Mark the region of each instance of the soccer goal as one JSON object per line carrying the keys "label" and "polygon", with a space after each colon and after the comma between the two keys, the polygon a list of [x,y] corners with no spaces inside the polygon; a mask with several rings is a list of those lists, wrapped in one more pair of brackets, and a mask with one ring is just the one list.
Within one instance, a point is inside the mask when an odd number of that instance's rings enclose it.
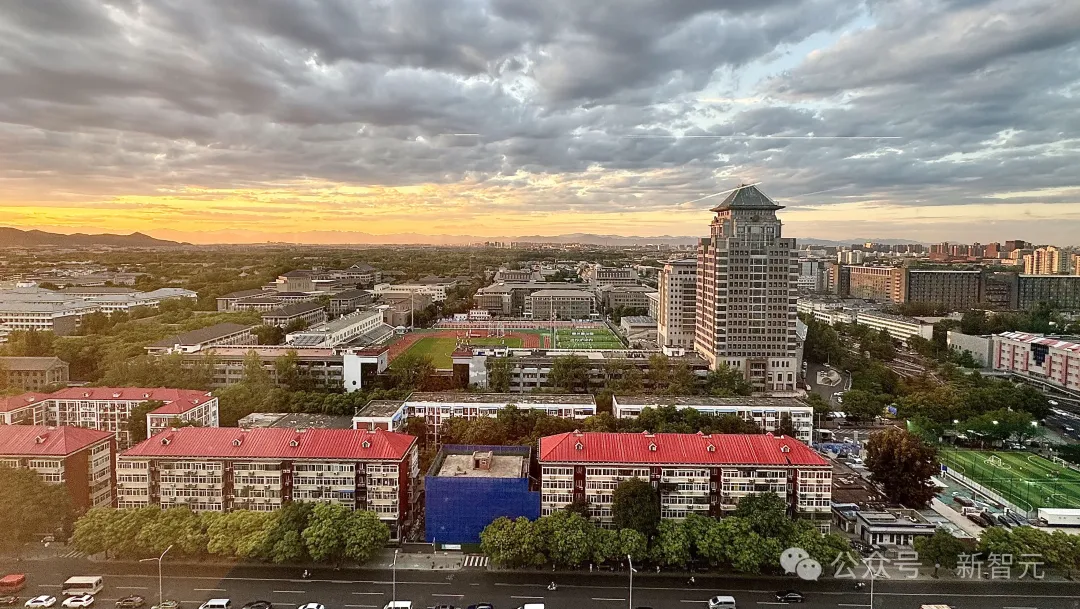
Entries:
{"label": "soccer goal", "polygon": [[1003,461],[998,455],[992,455],[986,458],[985,463],[992,466],[1000,468],[1004,468],[1005,465]]}

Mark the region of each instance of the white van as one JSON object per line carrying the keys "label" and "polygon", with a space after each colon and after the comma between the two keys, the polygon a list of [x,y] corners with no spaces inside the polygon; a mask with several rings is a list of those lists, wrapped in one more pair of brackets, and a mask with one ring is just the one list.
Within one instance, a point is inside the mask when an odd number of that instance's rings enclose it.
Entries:
{"label": "white van", "polygon": [[93,595],[103,590],[103,578],[100,576],[74,576],[67,579],[62,586],[62,594],[71,596],[85,594]]}
{"label": "white van", "polygon": [[736,609],[736,603],[734,597],[730,596],[715,596],[708,601],[708,605],[709,609]]}
{"label": "white van", "polygon": [[389,602],[385,605],[384,609],[413,609],[414,607],[413,602],[409,600],[398,600]]}
{"label": "white van", "polygon": [[221,598],[217,599],[211,599],[203,603],[200,607],[200,609],[231,609],[231,599],[226,599]]}
{"label": "white van", "polygon": [[521,609],[545,609],[545,605],[542,603],[528,603],[518,608]]}

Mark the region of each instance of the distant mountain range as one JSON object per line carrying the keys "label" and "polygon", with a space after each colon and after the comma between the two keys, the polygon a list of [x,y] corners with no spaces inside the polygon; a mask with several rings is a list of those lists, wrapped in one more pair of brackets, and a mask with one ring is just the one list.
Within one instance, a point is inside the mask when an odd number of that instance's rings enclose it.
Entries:
{"label": "distant mountain range", "polygon": [[[310,231],[280,234],[277,243],[339,245],[382,245],[386,244],[445,245],[464,245],[481,242],[521,242],[563,244],[585,244],[605,246],[694,246],[700,236],[631,236],[577,233],[548,236],[536,235],[485,237],[470,235],[425,235],[414,233],[401,233],[382,235],[348,231]],[[34,230],[25,231],[17,229],[0,227],[0,247],[126,247],[143,248],[184,246],[190,243],[153,238],[138,231],[129,235],[76,233],[68,235]],[[260,243],[260,238],[241,230],[204,232],[199,240],[223,245]],[[834,241],[809,238],[798,238],[798,246],[847,246],[858,243],[871,242],[892,245],[920,243],[918,241],[895,239],[874,239],[858,237],[840,241]],[[163,234],[184,238],[193,238],[192,234],[174,232],[166,229]]]}
{"label": "distant mountain range", "polygon": [[138,232],[127,235],[107,234],[91,234],[77,233],[68,235],[34,230],[25,231],[13,228],[0,227],[0,247],[101,247],[105,246],[114,247],[133,247],[137,248],[164,247],[174,247],[188,244],[172,241],[157,239]]}

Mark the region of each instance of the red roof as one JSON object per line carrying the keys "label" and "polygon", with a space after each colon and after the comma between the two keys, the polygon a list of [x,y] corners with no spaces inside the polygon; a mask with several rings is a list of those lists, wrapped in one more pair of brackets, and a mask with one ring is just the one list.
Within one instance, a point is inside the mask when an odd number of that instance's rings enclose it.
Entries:
{"label": "red roof", "polygon": [[89,387],[73,387],[60,390],[47,397],[56,400],[130,401],[158,400],[167,404],[153,411],[153,414],[182,414],[214,398],[211,394],[204,391],[167,388],[129,388]]}
{"label": "red roof", "polygon": [[27,393],[15,396],[0,397],[0,412],[9,412],[20,409],[32,404],[39,403],[48,399],[49,394],[33,393]]}
{"label": "red roof", "polygon": [[0,455],[11,456],[66,456],[113,437],[114,433],[85,428],[68,426],[56,427],[21,425],[11,425],[9,426],[0,426]]}
{"label": "red roof", "polygon": [[797,439],[769,434],[718,434],[714,435],[661,433],[657,434],[637,433],[590,433],[571,432],[540,438],[539,462],[656,464],[737,465],[769,465],[828,466],[827,461]]}
{"label": "red roof", "polygon": [[275,459],[402,460],[416,441],[414,436],[380,430],[326,429],[297,430],[278,428],[262,428],[248,429],[234,428],[185,427],[164,431],[123,452],[125,457],[149,457],[247,459]]}

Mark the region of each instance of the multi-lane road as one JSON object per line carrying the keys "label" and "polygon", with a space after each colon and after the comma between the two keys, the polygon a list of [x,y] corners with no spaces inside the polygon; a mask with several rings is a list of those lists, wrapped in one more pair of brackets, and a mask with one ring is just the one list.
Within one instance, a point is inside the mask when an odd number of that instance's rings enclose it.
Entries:
{"label": "multi-lane road", "polygon": [[[773,593],[779,588],[795,587],[807,595],[807,608],[870,608],[869,588],[857,592],[852,582],[835,580],[807,583],[792,579],[764,578],[716,578],[700,576],[692,587],[683,577],[648,574],[636,575],[632,601],[627,574],[619,575],[485,572],[480,570],[437,572],[397,571],[396,578],[390,570],[318,570],[311,579],[301,579],[301,569],[268,566],[227,568],[216,566],[195,567],[166,564],[162,584],[165,597],[180,601],[183,609],[195,609],[208,598],[230,598],[236,608],[251,600],[266,600],[283,609],[292,609],[306,602],[320,602],[330,609],[382,609],[391,599],[412,600],[418,608],[446,604],[463,607],[479,602],[491,602],[499,609],[513,609],[529,602],[544,603],[547,609],[615,609],[634,606],[658,609],[705,609],[709,596],[728,593],[736,598],[740,608],[777,606]],[[1057,582],[1009,582],[921,580],[917,581],[879,581],[875,587],[874,607],[884,609],[917,609],[921,604],[944,603],[958,609],[1080,609],[1080,584]],[[0,562],[3,571],[28,573],[29,586],[20,597],[47,593],[59,596],[61,582],[71,575],[105,575],[106,587],[97,600],[98,609],[111,609],[116,598],[137,593],[147,598],[148,605],[157,601],[158,587],[156,564],[135,565],[59,559],[50,561]],[[553,577],[558,585],[556,592],[546,588]]]}

